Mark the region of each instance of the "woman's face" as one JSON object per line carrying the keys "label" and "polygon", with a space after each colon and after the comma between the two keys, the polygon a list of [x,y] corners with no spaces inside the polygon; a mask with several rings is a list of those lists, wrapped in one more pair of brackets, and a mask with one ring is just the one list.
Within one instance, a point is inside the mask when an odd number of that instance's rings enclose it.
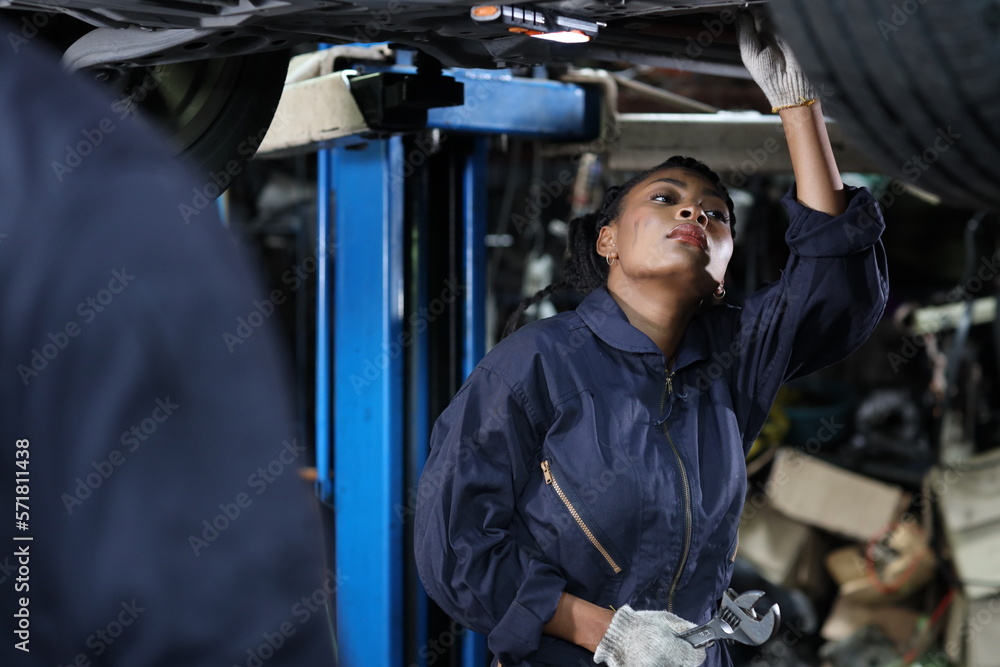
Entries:
{"label": "woman's face", "polygon": [[682,168],[668,168],[654,173],[633,188],[622,202],[621,213],[616,222],[601,229],[597,244],[598,254],[619,258],[610,269],[609,281],[665,280],[681,290],[689,290],[692,300],[703,300],[722,283],[733,249],[733,242],[729,211],[723,196],[708,179],[694,171]]}

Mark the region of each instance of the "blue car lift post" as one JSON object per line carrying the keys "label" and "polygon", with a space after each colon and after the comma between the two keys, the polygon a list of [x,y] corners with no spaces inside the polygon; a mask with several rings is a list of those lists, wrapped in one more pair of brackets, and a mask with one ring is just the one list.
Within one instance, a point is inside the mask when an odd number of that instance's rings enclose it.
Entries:
{"label": "blue car lift post", "polygon": [[[503,133],[542,140],[588,141],[599,133],[599,92],[571,84],[509,76],[507,71],[445,70],[465,84],[465,105],[430,110],[427,127],[472,138],[445,144],[457,168],[457,232],[462,246],[454,249],[450,274],[459,277],[460,295],[445,309],[445,285],[434,277],[429,254],[448,232],[430,220],[428,192],[406,187],[407,180],[425,178],[435,162],[402,135],[339,144],[318,153],[318,268],[316,400],[317,491],[334,509],[334,558],[337,577],[335,620],[341,667],[445,664],[445,655],[433,652],[460,639],[462,667],[484,666],[487,655],[484,636],[470,632],[429,643],[428,603],[405,548],[412,520],[416,480],[425,459],[431,421],[443,405],[432,405],[429,396],[448,370],[431,363],[432,334],[451,329],[461,337],[461,352],[447,387],[452,393],[485,353],[487,134]],[[416,611],[404,628],[404,605]]]}

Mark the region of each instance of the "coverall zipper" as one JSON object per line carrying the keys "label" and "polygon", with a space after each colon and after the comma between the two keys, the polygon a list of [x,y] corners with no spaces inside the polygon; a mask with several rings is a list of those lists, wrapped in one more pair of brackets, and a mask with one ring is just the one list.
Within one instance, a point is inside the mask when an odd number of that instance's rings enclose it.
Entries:
{"label": "coverall zipper", "polygon": [[[662,424],[663,430],[677,460],[681,476],[685,506],[685,527],[684,546],[678,567],[669,590],[667,610],[672,612],[675,592],[689,555],[692,533],[693,518],[690,487],[686,468],[678,450],[670,435],[666,420]],[[672,384],[673,372],[665,368],[665,383],[660,404],[660,414],[664,412],[667,396],[673,392]]]}
{"label": "coverall zipper", "polygon": [[622,572],[621,568],[589,528],[555,478],[551,471],[550,462],[547,460],[543,460],[541,466],[546,484],[551,485],[578,525],[592,544],[601,554],[616,574]]}

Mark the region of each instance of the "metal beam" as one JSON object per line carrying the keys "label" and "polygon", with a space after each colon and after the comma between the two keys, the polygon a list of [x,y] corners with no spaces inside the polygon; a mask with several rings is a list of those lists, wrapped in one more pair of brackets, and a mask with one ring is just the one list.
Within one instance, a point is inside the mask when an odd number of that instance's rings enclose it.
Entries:
{"label": "metal beam", "polygon": [[[600,129],[600,90],[575,84],[513,76],[507,70],[445,70],[444,74],[465,84],[465,105],[429,109],[426,128],[482,134],[507,134],[547,141],[588,141],[598,136]],[[279,157],[310,152],[349,140],[355,143],[372,134],[350,91],[349,69],[286,84],[273,121],[258,150],[257,157]],[[403,73],[415,73],[415,67],[395,66],[384,70]]]}
{"label": "metal beam", "polygon": [[[713,114],[691,113],[653,113],[619,114],[617,118],[617,135],[611,137],[607,147],[611,169],[640,170],[657,164],[672,155],[691,155],[701,160],[724,176],[729,175],[728,181],[738,186],[753,174],[791,172],[791,164],[780,118],[776,114],[766,115],[752,112],[721,112]],[[833,148],[842,171],[877,172],[882,171],[846,141],[836,122],[826,119]]]}
{"label": "metal beam", "polygon": [[600,130],[599,106],[600,91],[571,83],[512,76],[508,71],[474,70],[446,71],[465,85],[465,105],[432,109],[428,113],[428,127],[438,129],[486,134],[506,134],[548,141],[583,141],[596,138]]}
{"label": "metal beam", "polygon": [[403,190],[392,178],[403,169],[402,139],[396,137],[370,142],[355,149],[334,149],[332,175],[335,204],[335,329],[334,492],[337,572],[344,577],[337,593],[337,627],[341,650],[341,666],[402,665],[403,627],[403,530],[395,509],[402,503],[403,475],[403,415],[404,411],[402,335],[403,279]]}

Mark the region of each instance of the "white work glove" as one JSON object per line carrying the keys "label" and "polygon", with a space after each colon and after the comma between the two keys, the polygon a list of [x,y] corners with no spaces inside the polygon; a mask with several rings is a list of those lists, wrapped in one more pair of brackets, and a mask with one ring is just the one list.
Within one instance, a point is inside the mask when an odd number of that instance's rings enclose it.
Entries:
{"label": "white work glove", "polygon": [[705,661],[706,655],[704,648],[695,648],[687,641],[678,637],[678,633],[691,629],[696,625],[666,611],[635,611],[626,605],[617,610],[607,631],[599,644],[594,656],[594,663],[604,663],[611,667],[696,667]]}
{"label": "white work glove", "polygon": [[798,62],[787,43],[774,30],[772,21],[762,7],[754,6],[740,13],[738,28],[738,41],[743,62],[755,81],[765,94],[775,112],[783,108],[813,104],[819,95],[805,76]]}

